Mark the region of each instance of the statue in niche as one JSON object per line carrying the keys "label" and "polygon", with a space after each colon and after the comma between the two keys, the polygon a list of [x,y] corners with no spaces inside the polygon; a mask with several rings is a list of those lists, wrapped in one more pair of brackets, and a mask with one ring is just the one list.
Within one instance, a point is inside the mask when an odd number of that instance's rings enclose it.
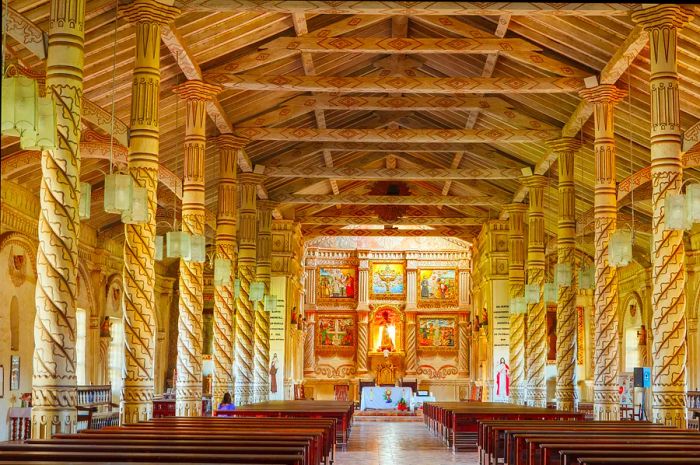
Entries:
{"label": "statue in niche", "polygon": [[111,322],[109,317],[105,316],[103,321],[100,327],[100,337],[107,337],[107,338],[111,337]]}
{"label": "statue in niche", "polygon": [[376,316],[379,324],[379,329],[380,343],[377,351],[383,351],[387,350],[391,352],[395,351],[395,342],[393,339],[392,335],[394,328],[392,313],[388,310],[385,310]]}

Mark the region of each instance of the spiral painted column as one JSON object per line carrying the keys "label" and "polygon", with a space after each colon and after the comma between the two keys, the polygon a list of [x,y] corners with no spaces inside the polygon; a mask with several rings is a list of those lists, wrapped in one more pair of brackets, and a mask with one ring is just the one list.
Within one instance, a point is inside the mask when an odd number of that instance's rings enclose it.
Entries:
{"label": "spiral painted column", "polygon": [[250,299],[250,287],[255,278],[256,268],[257,219],[256,200],[257,185],[265,178],[261,175],[254,173],[244,173],[239,178],[240,199],[239,222],[239,241],[238,278],[240,282],[240,293],[236,303],[237,310],[235,344],[235,405],[246,405],[253,401],[252,393],[254,376],[254,336],[255,310]]}
{"label": "spiral painted column", "polygon": [[[232,272],[236,269],[236,251],[237,195],[237,161],[239,153],[246,141],[230,134],[224,134],[213,140],[219,149],[219,179],[216,242],[215,249],[217,258],[230,260]],[[213,354],[214,370],[212,382],[212,393],[215,402],[220,402],[226,392],[233,394],[233,350],[235,305],[232,275],[230,280],[214,286],[213,345]]]}
{"label": "spiral painted column", "polygon": [[[515,203],[507,206],[509,217],[509,292],[511,299],[524,296],[525,275],[524,220],[527,205],[520,203]],[[525,314],[510,314],[509,350],[510,376],[510,399],[512,403],[522,406],[525,402],[527,382],[525,376]]]}
{"label": "spiral painted column", "polygon": [[575,410],[578,402],[575,389],[576,383],[577,349],[577,324],[576,301],[577,289],[575,267],[576,237],[576,223],[574,169],[574,157],[581,144],[576,138],[562,138],[549,142],[549,147],[558,157],[559,212],[557,246],[558,264],[569,264],[571,271],[571,285],[558,287],[556,345],[556,360],[557,370],[556,393],[557,408],[561,410]]}
{"label": "spiral painted column", "polygon": [[458,330],[458,359],[457,361],[458,377],[463,378],[469,377],[470,371],[469,372],[470,341],[468,313],[459,313]]}
{"label": "spiral painted column", "polygon": [[[200,416],[202,404],[202,332],[203,310],[203,263],[181,259],[179,266],[179,309],[177,351],[176,410],[176,416]],[[176,87],[172,90],[186,101],[182,219],[182,230],[194,235],[205,235],[205,165],[204,160],[206,145],[205,133],[207,117],[205,107],[207,101],[221,89],[194,79]]]}
{"label": "spiral painted column", "polygon": [[677,46],[678,30],[694,18],[691,10],[679,5],[663,4],[633,13],[633,20],[641,25],[649,32],[651,73],[650,80],[651,108],[651,162],[653,219],[652,224],[652,331],[653,337],[652,356],[653,360],[652,399],[653,418],[655,422],[686,427],[686,398],[687,326],[685,310],[686,302],[685,250],[682,231],[666,230],[664,226],[665,218],[664,203],[667,195],[680,193],[683,180],[681,145],[681,127],[679,103],[679,84],[677,66]]}
{"label": "spiral painted column", "polygon": [[124,312],[125,374],[121,401],[122,423],[127,424],[147,420],[152,416],[152,404],[154,385],[154,364],[156,321],[155,292],[155,248],[159,145],[160,49],[160,28],[175,18],[179,13],[178,9],[163,5],[153,0],[142,0],[129,4],[121,13],[136,26],[135,64],[133,73],[129,147],[129,171],[135,185],[146,188],[148,197],[148,221],[142,224],[125,224],[123,280],[124,284],[122,298]]}
{"label": "spiral painted column", "polygon": [[[269,373],[270,367],[269,353],[270,349],[270,313],[264,309],[264,300],[257,303],[254,318],[254,365],[253,402],[264,402],[268,400],[270,387],[270,377]],[[270,286],[272,251],[272,237],[271,233],[272,221],[272,211],[275,206],[274,202],[260,200],[257,204],[258,210],[258,233],[256,275],[256,281],[264,283],[265,295],[270,295]]]}
{"label": "spiral painted column", "polygon": [[614,137],[614,106],[627,94],[613,85],[607,84],[581,91],[580,95],[589,102],[594,104],[596,180],[595,185],[594,212],[595,220],[595,289],[594,296],[595,320],[594,413],[596,420],[620,420],[619,369],[619,357],[618,308],[619,294],[617,269],[610,266],[608,260],[608,248],[611,234],[615,231],[617,218],[616,175],[616,147]]}
{"label": "spiral painted column", "polygon": [[416,313],[415,311],[408,311],[405,313],[406,321],[405,352],[405,369],[407,375],[415,375],[417,368],[417,352]]}
{"label": "spiral painted column", "polygon": [[79,148],[81,133],[81,107],[83,87],[83,58],[85,0],[52,0],[50,7],[49,37],[46,79],[47,94],[51,95],[56,106],[58,145],[56,149],[42,152],[41,161],[42,180],[39,191],[41,211],[38,224],[37,281],[35,294],[36,310],[34,329],[33,377],[32,382],[33,407],[31,415],[32,439],[51,438],[54,434],[75,432],[76,421],[75,310],[76,305],[78,266],[80,157]]}
{"label": "spiral painted column", "polygon": [[304,366],[303,371],[305,376],[314,375],[316,366],[315,353],[315,312],[306,310],[305,315],[306,320],[305,325],[304,348]]}
{"label": "spiral painted column", "polygon": [[528,305],[527,324],[527,337],[529,341],[529,353],[527,353],[527,404],[538,407],[546,407],[545,367],[546,363],[546,309],[542,291],[545,279],[545,232],[543,203],[546,180],[543,176],[534,175],[526,178],[525,183],[529,190],[529,210],[528,215],[529,227],[528,264],[527,283],[537,285],[540,289],[540,296],[539,303]]}

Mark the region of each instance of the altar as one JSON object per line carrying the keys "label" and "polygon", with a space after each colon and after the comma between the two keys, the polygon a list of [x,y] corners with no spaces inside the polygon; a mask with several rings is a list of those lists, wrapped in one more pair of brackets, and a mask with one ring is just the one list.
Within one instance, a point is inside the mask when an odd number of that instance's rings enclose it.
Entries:
{"label": "altar", "polygon": [[410,408],[412,404],[412,389],[409,387],[387,387],[365,386],[362,390],[360,410],[374,409],[381,410],[392,410],[396,409],[401,399],[405,400],[407,408]]}

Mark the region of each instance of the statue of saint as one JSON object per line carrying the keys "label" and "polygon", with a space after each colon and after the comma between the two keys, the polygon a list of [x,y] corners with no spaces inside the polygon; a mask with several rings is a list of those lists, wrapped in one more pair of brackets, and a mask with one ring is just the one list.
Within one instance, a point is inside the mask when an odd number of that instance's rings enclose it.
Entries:
{"label": "statue of saint", "polygon": [[100,337],[111,337],[111,323],[110,318],[106,316],[103,321],[100,327]]}
{"label": "statue of saint", "polygon": [[389,334],[388,327],[388,323],[384,322],[381,327],[382,328],[381,333],[382,333],[380,350],[385,350],[394,351],[394,343]]}

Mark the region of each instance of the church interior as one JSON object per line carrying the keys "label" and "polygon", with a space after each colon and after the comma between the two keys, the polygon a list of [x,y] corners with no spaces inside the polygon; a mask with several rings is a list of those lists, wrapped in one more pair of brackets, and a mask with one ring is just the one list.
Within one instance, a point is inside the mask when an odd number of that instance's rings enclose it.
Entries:
{"label": "church interior", "polygon": [[[227,0],[3,0],[0,268],[10,279],[0,281],[0,465],[14,463],[227,463],[311,465],[454,463],[459,464],[585,464],[700,463],[700,313],[700,6],[694,4]],[[532,457],[519,456],[517,432],[532,440]]]}

